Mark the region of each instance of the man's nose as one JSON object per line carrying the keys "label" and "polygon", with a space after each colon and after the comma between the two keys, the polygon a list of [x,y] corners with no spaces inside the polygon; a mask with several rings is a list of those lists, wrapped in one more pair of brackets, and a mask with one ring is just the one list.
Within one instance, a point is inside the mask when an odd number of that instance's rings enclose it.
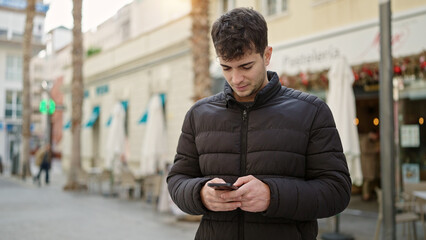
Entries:
{"label": "man's nose", "polygon": [[234,72],[233,70],[232,76],[232,80],[234,84],[238,84],[242,82],[244,79],[243,74],[241,74],[241,72],[237,70],[235,70]]}

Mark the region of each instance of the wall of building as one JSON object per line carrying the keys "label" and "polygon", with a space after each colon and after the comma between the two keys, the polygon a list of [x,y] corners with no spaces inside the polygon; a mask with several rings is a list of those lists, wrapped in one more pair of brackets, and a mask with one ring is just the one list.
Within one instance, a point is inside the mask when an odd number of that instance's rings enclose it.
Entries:
{"label": "wall of building", "polygon": [[[137,37],[86,59],[84,67],[85,90],[86,94],[83,105],[82,132],[82,162],[85,169],[94,166],[103,167],[107,151],[106,146],[110,128],[107,123],[112,114],[115,102],[128,101],[128,162],[132,169],[137,172],[139,165],[145,130],[145,125],[139,123],[147,107],[151,96],[157,93],[166,93],[166,114],[167,130],[170,144],[168,145],[170,162],[172,162],[183,119],[186,112],[192,104],[192,60],[189,47],[190,26],[190,17],[187,15],[158,27],[154,30],[141,34]],[[63,166],[67,170],[69,162],[71,146],[71,139],[70,129],[64,130],[62,146],[63,152]],[[100,113],[95,127],[84,127],[89,120],[92,111],[95,106],[100,106]],[[65,80],[65,105],[71,106],[70,89],[70,83]],[[64,124],[71,118],[70,107],[65,110]],[[109,90],[99,92],[99,87]]]}
{"label": "wall of building", "polygon": [[128,4],[122,8],[112,17],[101,24],[95,29],[91,31],[85,32],[83,40],[85,49],[87,50],[91,48],[98,48],[102,50],[100,51],[106,50],[118,45],[123,42],[131,38],[131,25],[135,24],[131,18],[131,8],[133,4]]}
{"label": "wall of building", "polygon": [[[280,14],[269,17],[265,15],[265,7],[263,0],[253,0],[247,1],[235,0],[235,7],[251,7],[264,14],[265,18],[268,23],[268,38],[270,46],[277,46],[292,42],[302,41],[309,36],[320,35],[335,30],[347,27],[366,23],[375,22],[378,24],[379,11],[378,6],[378,2],[374,2],[367,0],[360,0],[356,1],[346,0],[306,0],[302,1],[288,0],[288,11]],[[426,7],[425,1],[419,0],[392,0],[392,11],[394,16],[402,12],[413,11],[417,9]],[[211,22],[218,18],[220,14],[219,9],[221,0],[211,2],[210,16]],[[214,48],[211,52],[214,53]]]}
{"label": "wall of building", "polygon": [[188,15],[191,9],[191,1],[189,0],[161,1],[155,0],[145,0],[143,1],[134,1],[132,4],[131,15],[131,19],[132,23],[131,28],[132,37],[135,37],[146,32],[154,30],[163,25],[168,23],[173,22],[183,16]]}

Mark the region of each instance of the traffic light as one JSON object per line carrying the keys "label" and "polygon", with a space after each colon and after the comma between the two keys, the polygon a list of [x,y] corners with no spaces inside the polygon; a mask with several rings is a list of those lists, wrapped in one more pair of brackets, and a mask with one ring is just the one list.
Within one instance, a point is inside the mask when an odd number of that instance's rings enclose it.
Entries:
{"label": "traffic light", "polygon": [[40,113],[45,114],[47,114],[52,115],[55,111],[56,105],[53,99],[49,99],[49,103],[47,99],[43,99],[40,101],[39,108]]}

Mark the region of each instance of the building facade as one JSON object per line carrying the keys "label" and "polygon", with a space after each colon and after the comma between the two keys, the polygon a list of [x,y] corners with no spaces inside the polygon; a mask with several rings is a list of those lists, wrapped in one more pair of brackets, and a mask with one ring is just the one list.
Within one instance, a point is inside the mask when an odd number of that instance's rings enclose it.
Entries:
{"label": "building facade", "polygon": [[[172,163],[185,113],[193,103],[193,88],[192,59],[190,43],[191,31],[190,0],[179,0],[179,4],[171,6],[169,1],[146,0],[133,2],[125,7],[112,18],[101,25],[96,31],[84,34],[86,51],[92,48],[95,53],[85,58],[84,72],[85,94],[82,124],[82,160],[84,168],[105,167],[105,161],[108,157],[108,137],[111,130],[110,123],[114,105],[120,102],[125,109],[126,142],[125,153],[127,164],[136,172],[140,170],[146,125],[142,123],[151,98],[157,93],[164,97],[164,109],[167,132],[166,156],[167,162]],[[344,56],[352,67],[356,81],[354,86],[357,109],[358,132],[362,134],[378,129],[379,124],[377,75],[379,58],[378,33],[378,3],[367,0],[354,1],[348,0],[274,0],[211,0],[209,10],[209,19],[211,23],[221,14],[235,7],[252,7],[264,14],[269,27],[269,44],[274,48],[270,68],[281,76],[282,84],[315,94],[325,100],[328,87],[327,72],[337,58]],[[426,2],[418,0],[392,0],[393,20],[393,51],[397,91],[398,120],[401,136],[399,157],[403,162],[418,163],[422,169],[426,162],[426,134],[422,119],[426,116],[425,104],[426,94],[424,56],[426,48],[426,36],[422,27],[426,22]],[[71,148],[71,135],[69,127],[71,99],[70,90],[71,74],[64,74],[64,113],[62,147],[64,169],[68,167]],[[211,73],[214,93],[222,90],[224,81],[211,44]]]}
{"label": "building facade", "polygon": [[[186,0],[174,5],[166,4],[166,1],[146,0],[148,1],[136,1],[124,7],[114,16],[102,24],[95,31],[84,33],[84,39],[86,56],[84,62],[84,97],[82,127],[82,167],[87,170],[93,167],[106,167],[106,160],[109,153],[108,144],[114,107],[116,103],[122,103],[125,109],[125,160],[130,168],[137,174],[140,170],[142,151],[146,126],[143,119],[146,114],[150,99],[156,95],[161,95],[164,103],[164,113],[167,124],[167,138],[171,145],[163,144],[167,149],[169,162],[172,162],[173,154],[180,132],[181,124],[187,110],[192,104],[192,65],[190,43],[191,28],[190,9],[190,1]],[[69,122],[71,118],[71,76],[65,76],[63,89],[65,106],[63,128],[62,151],[63,166],[66,171],[68,167],[71,154],[71,134]],[[89,49],[96,49],[95,54],[89,54]]]}
{"label": "building facade", "polygon": [[[13,166],[15,171],[17,171],[21,140],[22,112],[22,68],[23,63],[22,56],[23,56],[22,47],[26,15],[25,13],[26,1],[16,0],[2,0],[0,3],[0,156],[2,156],[3,162],[7,167]],[[36,8],[36,13],[34,21],[32,47],[34,55],[45,48],[44,41],[44,21],[45,15],[48,9],[47,5],[37,3]]]}

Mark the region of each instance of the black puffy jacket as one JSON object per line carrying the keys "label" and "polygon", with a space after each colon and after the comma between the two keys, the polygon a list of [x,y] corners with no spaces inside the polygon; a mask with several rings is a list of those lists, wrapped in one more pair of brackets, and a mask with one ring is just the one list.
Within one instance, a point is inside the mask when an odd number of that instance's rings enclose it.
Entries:
{"label": "black puffy jacket", "polygon": [[[351,181],[339,136],[331,112],[326,104],[317,97],[281,86],[276,73],[268,72],[269,83],[257,94],[253,107],[247,108],[233,98],[231,86],[226,85],[223,92],[199,101],[190,109],[185,117],[174,163],[167,180],[170,195],[179,208],[190,214],[203,216],[195,238],[204,240],[209,239],[269,239],[316,239],[318,232],[317,219],[332,216],[344,210],[350,201]],[[212,212],[203,206],[199,192],[206,182],[218,176],[228,182],[234,182],[239,176],[253,175],[268,185],[271,193],[270,207],[263,213],[254,213],[238,210],[227,212]]]}

